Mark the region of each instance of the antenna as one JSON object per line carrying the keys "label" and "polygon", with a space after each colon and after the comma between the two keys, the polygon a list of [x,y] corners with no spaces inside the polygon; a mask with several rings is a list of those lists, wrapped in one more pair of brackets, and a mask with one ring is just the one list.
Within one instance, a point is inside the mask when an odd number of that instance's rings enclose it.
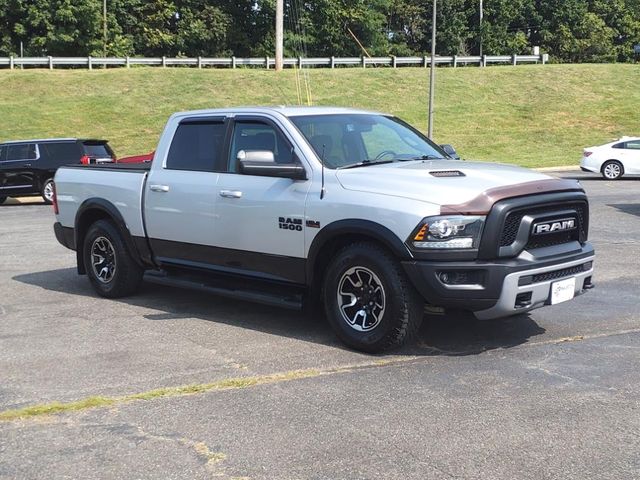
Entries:
{"label": "antenna", "polygon": [[325,178],[324,171],[325,169],[324,164],[325,148],[325,144],[323,144],[321,159],[321,186],[320,199],[322,200],[324,197],[326,192],[325,187]]}

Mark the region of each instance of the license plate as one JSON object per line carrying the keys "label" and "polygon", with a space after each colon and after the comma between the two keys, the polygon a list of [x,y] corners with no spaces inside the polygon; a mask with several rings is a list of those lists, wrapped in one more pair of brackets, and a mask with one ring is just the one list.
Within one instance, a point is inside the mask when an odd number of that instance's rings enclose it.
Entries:
{"label": "license plate", "polygon": [[551,284],[551,305],[556,304],[570,300],[574,297],[575,293],[575,278],[570,278],[561,281],[555,282]]}

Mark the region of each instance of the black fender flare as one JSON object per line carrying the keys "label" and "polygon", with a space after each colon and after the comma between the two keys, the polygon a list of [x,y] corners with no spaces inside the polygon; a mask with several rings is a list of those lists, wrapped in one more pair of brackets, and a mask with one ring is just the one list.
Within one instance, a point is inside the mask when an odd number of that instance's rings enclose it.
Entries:
{"label": "black fender flare", "polygon": [[307,257],[306,281],[308,285],[312,285],[316,271],[316,263],[318,256],[325,245],[337,238],[343,236],[359,236],[376,240],[386,247],[399,259],[411,259],[412,255],[405,243],[399,237],[386,227],[373,221],[360,219],[345,219],[333,222],[323,227],[313,240],[310,246]]}
{"label": "black fender flare", "polygon": [[140,253],[123,217],[115,205],[105,199],[95,197],[86,199],[77,210],[74,222],[74,238],[78,268],[78,272],[82,274],[86,273],[86,267],[84,264],[83,248],[84,238],[87,228],[91,225],[83,225],[83,218],[91,211],[99,211],[105,214],[106,217],[113,221],[116,227],[122,236],[133,258],[141,267],[145,267],[142,260]]}

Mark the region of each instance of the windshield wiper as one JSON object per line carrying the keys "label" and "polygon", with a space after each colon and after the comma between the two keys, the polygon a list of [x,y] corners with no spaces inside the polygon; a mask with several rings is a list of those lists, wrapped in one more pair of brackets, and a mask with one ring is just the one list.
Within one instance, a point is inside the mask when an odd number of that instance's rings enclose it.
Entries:
{"label": "windshield wiper", "polygon": [[418,157],[414,157],[409,160],[444,160],[447,158],[443,157],[429,154],[430,155],[423,155]]}
{"label": "windshield wiper", "polygon": [[357,163],[339,167],[336,169],[347,169],[367,166],[385,164],[391,163],[395,161],[396,160],[373,160],[367,159]]}

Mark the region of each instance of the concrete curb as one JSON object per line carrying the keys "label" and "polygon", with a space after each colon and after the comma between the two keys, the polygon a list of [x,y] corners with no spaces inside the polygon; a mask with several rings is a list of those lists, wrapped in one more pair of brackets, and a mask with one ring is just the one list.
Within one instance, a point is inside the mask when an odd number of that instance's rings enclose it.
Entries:
{"label": "concrete curb", "polygon": [[548,167],[533,168],[533,170],[538,171],[544,172],[547,171],[579,171],[580,167],[576,165],[570,165],[566,166]]}
{"label": "concrete curb", "polygon": [[18,204],[44,204],[41,197],[37,196],[31,197],[13,197],[9,198],[5,201],[5,205]]}

